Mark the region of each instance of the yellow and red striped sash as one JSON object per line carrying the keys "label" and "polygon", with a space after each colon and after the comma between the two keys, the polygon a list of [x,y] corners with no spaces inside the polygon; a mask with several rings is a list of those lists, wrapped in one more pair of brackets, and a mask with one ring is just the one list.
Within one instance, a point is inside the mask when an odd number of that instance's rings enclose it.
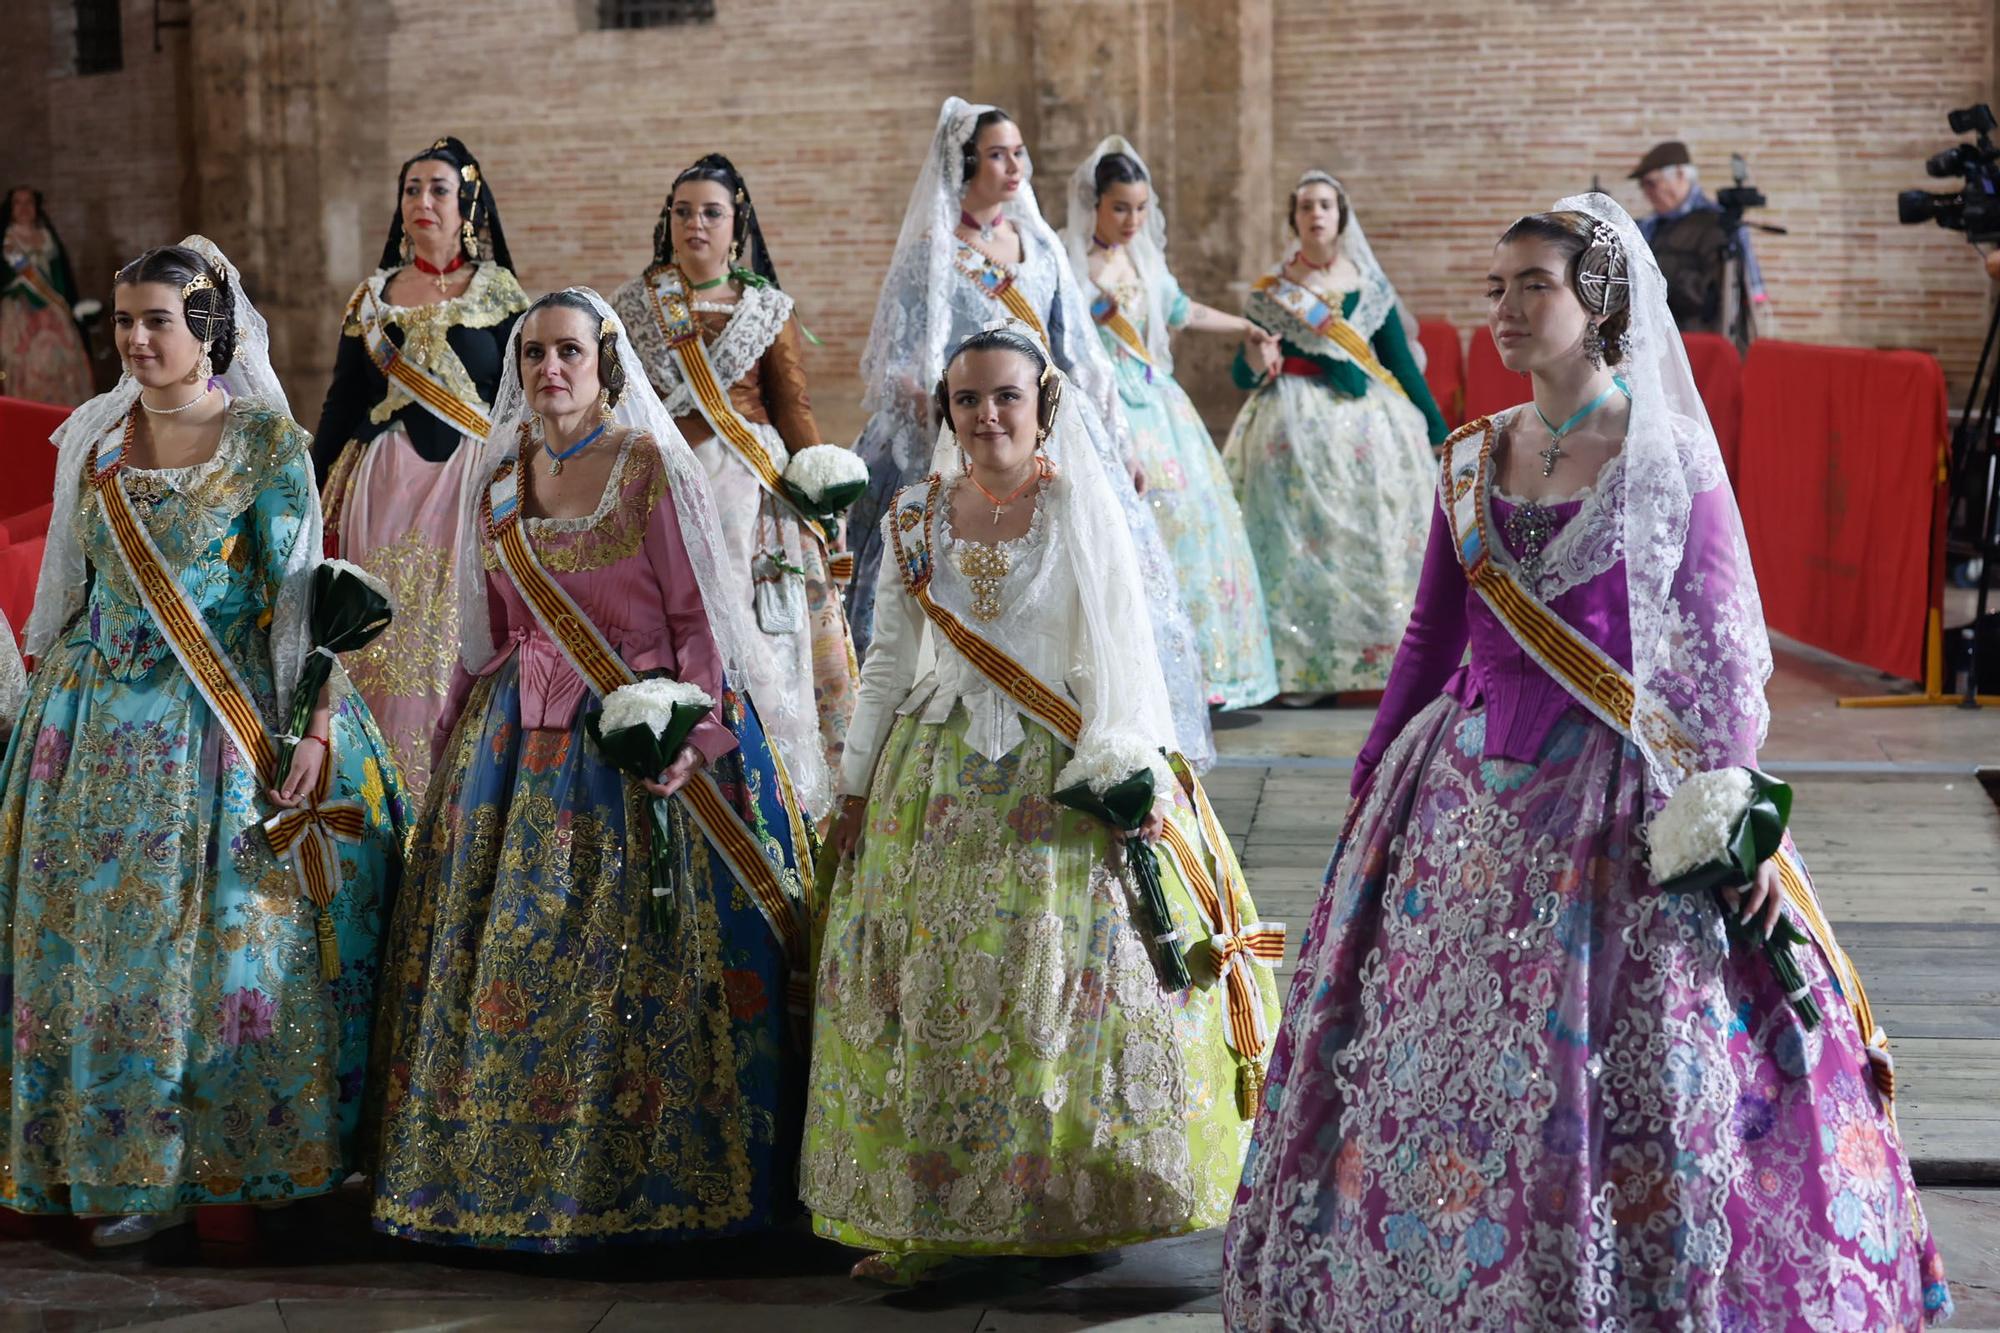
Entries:
{"label": "yellow and red striped sash", "polygon": [[[1275,922],[1242,923],[1241,903],[1248,894],[1236,878],[1230,845],[1197,777],[1179,756],[1171,756],[1172,768],[1195,810],[1202,839],[1226,882],[1217,886],[1200,852],[1170,820],[1161,838],[1207,922],[1217,967],[1227,988],[1227,1043],[1254,1067],[1270,1036],[1250,961],[1270,968],[1284,956],[1285,926]],[[1083,718],[1078,708],[1006,652],[977,633],[930,595],[931,552],[936,549],[933,521],[941,497],[942,477],[934,473],[921,493],[911,487],[899,497],[891,536],[906,589],[946,640],[993,685],[1073,749],[1080,739]],[[1253,1091],[1261,1090],[1261,1073],[1248,1084]]]}
{"label": "yellow and red striped sash", "polygon": [[1106,292],[1101,292],[1090,308],[1093,320],[1102,327],[1110,331],[1117,340],[1121,350],[1149,368],[1153,365],[1144,345],[1144,341],[1136,327],[1126,315],[1116,299]]}
{"label": "yellow and red striped sash", "polygon": [[[1642,727],[1649,743],[1669,754],[1682,773],[1700,772],[1704,759],[1700,748],[1664,710],[1639,718],[1635,683],[1624,667],[1520,585],[1513,573],[1495,560],[1486,521],[1492,450],[1499,436],[1494,419],[1488,416],[1458,429],[1442,445],[1444,501],[1456,553],[1469,583],[1521,647],[1594,716],[1628,739]],[[1886,1035],[1876,1024],[1857,970],[1840,945],[1789,844],[1776,857],[1784,894],[1800,922],[1816,939],[1849,1001],[1884,1097],[1893,1097],[1893,1076]],[[1480,439],[1476,457],[1459,463],[1460,447],[1477,433]]]}
{"label": "yellow and red striped sash", "polygon": [[1021,289],[1012,272],[987,255],[961,242],[958,247],[956,266],[981,292],[998,302],[1012,318],[1032,329],[1036,339],[1046,347],[1048,338],[1040,316]]}
{"label": "yellow and red striped sash", "polygon": [[[491,421],[483,405],[467,403],[443,385],[429,371],[406,358],[387,334],[378,299],[365,284],[350,303],[346,319],[362,322],[362,345],[383,375],[404,388],[419,405],[462,434],[481,440],[491,433]],[[364,318],[361,313],[364,295],[376,308]]]}
{"label": "yellow and red striped sash", "polygon": [[[275,788],[283,779],[284,754],[267,728],[238,669],[214,637],[200,611],[174,577],[135,510],[119,475],[129,450],[136,421],[136,406],[118,434],[107,434],[94,459],[90,482],[99,500],[126,572],[177,661],[225,730],[238,752],[250,762],[261,788]],[[366,833],[366,817],[358,801],[327,801],[336,761],[330,739],[318,779],[305,808],[281,811],[260,825],[275,859],[289,863],[303,892],[317,910],[316,929],[323,975],[330,980],[339,974],[337,945],[329,908],[340,884],[338,842],[358,843]]]}
{"label": "yellow and red striped sash", "polygon": [[1393,374],[1379,361],[1368,341],[1331,305],[1311,290],[1272,272],[1253,282],[1253,291],[1259,292],[1305,327],[1328,341],[1339,352],[1370,375],[1399,394],[1407,397],[1407,392]]}
{"label": "yellow and red striped sash", "polygon": [[[484,524],[503,568],[540,625],[600,699],[638,679],[567,592],[551,577],[534,553],[520,519],[516,463],[508,459],[497,472],[482,498]],[[750,894],[795,971],[803,967],[807,954],[806,926],[801,904],[787,891],[778,872],[739,813],[726,801],[712,775],[699,769],[677,793],[715,851]],[[804,876],[810,878],[809,850],[802,842],[794,847]],[[788,789],[784,797],[789,812],[797,806]]]}
{"label": "yellow and red striped sash", "polygon": [[[807,530],[819,540],[824,554],[830,535],[818,521],[798,511],[765,444],[733,404],[715,372],[679,271],[671,265],[651,271],[643,281],[653,316],[672,359],[690,390],[698,411],[719,439],[727,443],[774,500],[803,519]],[[845,579],[832,568],[839,560],[828,554],[829,575],[837,581],[851,581],[853,569],[851,556],[845,562]]]}

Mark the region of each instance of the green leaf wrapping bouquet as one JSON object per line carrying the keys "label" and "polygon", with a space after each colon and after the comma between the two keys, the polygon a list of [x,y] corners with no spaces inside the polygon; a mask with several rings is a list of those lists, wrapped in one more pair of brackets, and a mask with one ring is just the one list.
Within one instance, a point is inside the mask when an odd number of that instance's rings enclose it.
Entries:
{"label": "green leaf wrapping bouquet", "polygon": [[1129,834],[1141,827],[1151,812],[1158,792],[1171,786],[1173,779],[1157,748],[1118,737],[1084,741],[1057,777],[1055,801],[1092,816],[1125,834],[1124,849],[1137,889],[1136,915],[1164,989],[1172,993],[1188,989],[1192,982],[1181,948],[1184,932],[1176,928],[1160,877],[1157,853],[1152,845]]}
{"label": "green leaf wrapping bouquet", "polygon": [[[586,731],[607,762],[626,775],[640,780],[657,780],[685,744],[695,727],[714,709],[715,701],[697,685],[664,678],[650,678],[620,687],[604,698],[602,707],[585,715]],[[652,922],[664,934],[671,935],[692,901],[690,854],[692,831],[684,806],[677,801],[648,794],[652,831],[648,870]]]}
{"label": "green leaf wrapping bouquet", "polygon": [[[1658,886],[1669,893],[1723,892],[1752,884],[1760,865],[1781,849],[1792,804],[1792,791],[1786,783],[1744,766],[1697,773],[1679,785],[1648,829],[1650,869]],[[1752,924],[1740,921],[1724,901],[1723,913],[1733,944],[1760,946],[1801,1022],[1809,1031],[1823,1020],[1792,947],[1811,941],[1784,913],[1768,938]]]}
{"label": "green leaf wrapping bouquet", "polygon": [[285,736],[287,764],[331,675],[337,654],[355,651],[368,645],[386,629],[393,619],[393,606],[387,586],[373,574],[347,561],[335,559],[322,562],[313,572],[308,626],[312,645],[291,698]]}

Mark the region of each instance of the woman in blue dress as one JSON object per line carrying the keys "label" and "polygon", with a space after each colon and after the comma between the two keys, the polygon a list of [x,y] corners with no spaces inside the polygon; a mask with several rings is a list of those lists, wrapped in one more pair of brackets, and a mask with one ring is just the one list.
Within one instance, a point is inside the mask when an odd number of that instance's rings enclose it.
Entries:
{"label": "woman in blue dress", "polygon": [[1228,709],[1260,704],[1278,693],[1277,679],[1261,584],[1239,508],[1219,451],[1173,371],[1170,334],[1181,329],[1224,334],[1243,340],[1245,355],[1262,363],[1276,360],[1278,340],[1247,319],[1191,301],[1164,262],[1166,227],[1145,164],[1123,136],[1112,135],[1072,174],[1065,244],[1105,352],[1115,369],[1118,396],[1131,427],[1134,451],[1148,482],[1144,497],[1155,517],[1195,633],[1211,705]]}
{"label": "woman in blue dress", "polygon": [[[365,706],[338,667],[287,761],[277,731],[310,650],[307,601],[322,534],[306,431],[295,422],[270,367],[265,325],[244,296],[237,272],[206,239],[193,237],[137,258],[117,275],[115,337],[126,371],[114,389],[84,405],[60,428],[55,506],[26,648],[36,665],[0,780],[0,1205],[23,1212],[101,1216],[98,1245],[133,1244],[183,1220],[190,1205],[277,1202],[332,1190],[355,1169],[383,911],[400,869],[403,811],[393,764]],[[280,855],[264,823],[297,809],[352,822]],[[323,851],[337,868],[335,891],[323,912],[308,895],[303,865]],[[234,678],[200,671],[222,661]]]}

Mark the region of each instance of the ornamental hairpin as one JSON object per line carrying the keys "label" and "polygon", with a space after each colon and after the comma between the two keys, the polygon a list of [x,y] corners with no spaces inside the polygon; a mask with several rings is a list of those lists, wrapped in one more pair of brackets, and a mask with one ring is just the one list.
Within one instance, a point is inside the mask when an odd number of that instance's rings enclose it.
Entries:
{"label": "ornamental hairpin", "polygon": [[1578,261],[1576,284],[1584,304],[1592,313],[1607,317],[1627,307],[1630,297],[1629,259],[1615,229],[1602,221],[1594,226],[1590,244]]}
{"label": "ornamental hairpin", "polygon": [[181,290],[181,296],[184,304],[193,293],[203,290],[216,290],[216,284],[207,274],[198,274],[185,283]]}
{"label": "ornamental hairpin", "polygon": [[600,323],[600,335],[604,337],[613,336],[616,330],[615,320],[608,316],[602,319]]}

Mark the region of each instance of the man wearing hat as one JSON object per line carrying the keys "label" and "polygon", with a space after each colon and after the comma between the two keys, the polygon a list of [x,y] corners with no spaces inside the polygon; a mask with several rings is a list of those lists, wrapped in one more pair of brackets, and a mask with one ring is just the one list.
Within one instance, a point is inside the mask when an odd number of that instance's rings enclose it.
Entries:
{"label": "man wearing hat", "polygon": [[1751,319],[1737,319],[1737,284],[1732,262],[1742,263],[1743,287],[1758,318],[1767,310],[1767,297],[1747,227],[1740,224],[1735,229],[1736,256],[1731,257],[1721,206],[1704,194],[1685,142],[1669,141],[1654,146],[1630,173],[1654,212],[1638,224],[1652,248],[1667,282],[1670,309],[1683,332],[1733,333],[1740,347],[1748,344]]}

